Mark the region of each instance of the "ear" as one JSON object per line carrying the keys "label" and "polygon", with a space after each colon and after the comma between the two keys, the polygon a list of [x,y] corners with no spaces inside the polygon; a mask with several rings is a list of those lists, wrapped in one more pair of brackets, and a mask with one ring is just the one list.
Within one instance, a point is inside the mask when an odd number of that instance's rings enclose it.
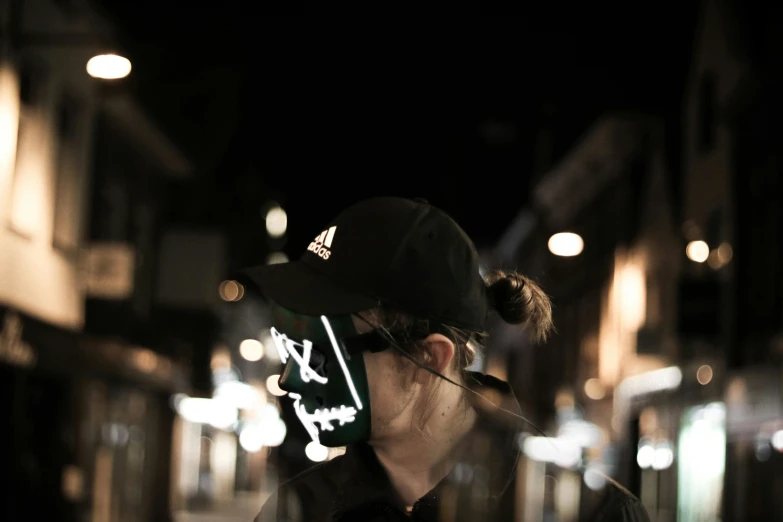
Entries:
{"label": "ear", "polygon": [[[423,364],[442,374],[446,374],[450,367],[455,356],[456,348],[451,340],[441,334],[431,334],[423,341],[427,349],[428,355],[427,359],[423,361]],[[432,374],[423,370],[419,369],[416,374],[416,381],[420,384],[426,383],[432,376]]]}

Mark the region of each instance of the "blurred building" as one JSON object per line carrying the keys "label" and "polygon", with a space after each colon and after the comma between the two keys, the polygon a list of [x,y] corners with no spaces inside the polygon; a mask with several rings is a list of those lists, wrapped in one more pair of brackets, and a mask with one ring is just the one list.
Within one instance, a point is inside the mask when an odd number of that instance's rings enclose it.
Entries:
{"label": "blurred building", "polygon": [[[674,206],[661,122],[646,115],[615,114],[599,119],[575,146],[555,167],[541,177],[534,192],[532,211],[523,213],[498,246],[498,261],[513,264],[539,281],[552,297],[557,334],[543,351],[527,344],[521,334],[510,328],[504,330],[492,351],[503,350],[509,357],[509,378],[523,404],[542,428],[556,433],[573,422],[589,422],[598,439],[590,443],[590,460],[615,475],[624,462],[623,434],[629,420],[614,407],[611,390],[630,377],[667,367],[675,356],[675,309],[662,304],[675,293],[678,267],[673,219]],[[547,483],[544,476],[554,472],[529,461],[530,472],[544,475],[528,477],[526,483]],[[558,481],[573,487],[573,480],[555,475]],[[579,490],[561,494],[579,498]],[[555,508],[541,504],[539,511]]]}
{"label": "blurred building", "polygon": [[499,326],[500,336],[490,350],[508,361],[509,378],[533,418],[564,445],[575,444],[582,456],[581,466],[529,451],[521,472],[553,491],[523,496],[523,520],[539,520],[548,512],[557,513],[560,520],[573,520],[578,510],[557,502],[574,492],[573,474],[579,469],[581,496],[604,485],[598,473],[613,475],[642,499],[654,521],[778,519],[782,503],[774,494],[783,459],[783,396],[780,341],[783,322],[783,289],[776,273],[783,250],[783,193],[779,150],[773,145],[779,133],[780,102],[772,95],[780,84],[781,42],[773,28],[780,20],[778,8],[752,10],[734,2],[703,1],[701,20],[695,36],[691,70],[685,86],[680,126],[643,115],[611,114],[599,119],[565,157],[537,180],[531,207],[522,212],[497,245],[494,262],[519,268],[537,279],[553,298],[557,334],[543,350],[529,345],[517,331]]}
{"label": "blurred building", "polygon": [[[221,256],[220,241],[206,233],[211,254],[191,263],[171,253],[166,201],[191,175],[192,167],[187,159],[122,86],[85,70],[89,59],[112,44],[110,24],[87,2],[20,0],[2,3],[0,41],[0,218],[0,401],[5,422],[0,433],[0,517],[4,520],[166,520],[171,516],[171,460],[177,460],[180,441],[173,437],[174,414],[169,401],[173,393],[210,394],[209,354],[217,322],[213,312],[196,311],[160,292],[160,280],[196,264],[199,276],[209,276],[209,262]],[[203,277],[216,297],[221,267],[213,280]],[[171,326],[173,317],[191,320],[189,329]]]}

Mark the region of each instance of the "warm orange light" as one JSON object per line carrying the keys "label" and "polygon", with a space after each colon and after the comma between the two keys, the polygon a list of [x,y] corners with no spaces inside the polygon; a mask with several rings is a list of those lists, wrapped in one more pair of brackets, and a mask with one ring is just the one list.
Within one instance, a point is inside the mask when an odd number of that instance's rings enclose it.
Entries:
{"label": "warm orange light", "polygon": [[726,264],[730,262],[733,257],[733,250],[732,246],[728,243],[722,243],[717,250],[717,255],[719,260],[722,264]]}
{"label": "warm orange light", "polygon": [[708,258],[710,254],[710,250],[708,244],[700,240],[689,242],[686,248],[686,255],[691,260],[698,263],[704,263]]}
{"label": "warm orange light", "polygon": [[288,393],[281,389],[279,385],[279,380],[281,376],[279,374],[275,374],[268,377],[266,381],[267,390],[273,395],[278,397],[284,396]]}
{"label": "warm orange light", "polygon": [[606,390],[604,385],[599,379],[595,378],[591,378],[586,381],[584,387],[585,395],[589,398],[593,400],[600,400],[604,398],[606,394]]}
{"label": "warm orange light", "polygon": [[710,383],[713,378],[713,369],[708,365],[702,365],[697,371],[697,381],[702,385],[706,385]]}
{"label": "warm orange light", "polygon": [[231,280],[221,282],[219,289],[219,296],[225,301],[232,302],[241,300],[244,295],[244,287],[236,281]]}
{"label": "warm orange light", "polygon": [[253,339],[246,339],[241,342],[239,348],[241,356],[248,361],[255,362],[263,358],[264,354],[264,346],[260,341]]}

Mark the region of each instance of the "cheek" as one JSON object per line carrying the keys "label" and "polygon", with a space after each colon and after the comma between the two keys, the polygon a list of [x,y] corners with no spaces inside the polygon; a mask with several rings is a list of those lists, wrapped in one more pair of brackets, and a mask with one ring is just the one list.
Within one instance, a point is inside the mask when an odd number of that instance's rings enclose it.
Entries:
{"label": "cheek", "polygon": [[403,386],[403,379],[402,374],[392,355],[386,352],[379,353],[365,353],[364,356],[369,388],[372,414],[374,418],[385,420],[396,415],[404,405],[406,395]]}

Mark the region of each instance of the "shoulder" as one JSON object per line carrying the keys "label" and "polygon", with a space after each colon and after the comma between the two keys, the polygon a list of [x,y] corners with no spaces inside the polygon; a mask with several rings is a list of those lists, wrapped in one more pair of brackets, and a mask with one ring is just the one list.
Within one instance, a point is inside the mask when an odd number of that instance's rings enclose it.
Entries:
{"label": "shoulder", "polygon": [[307,469],[281,485],[276,492],[271,495],[264,505],[255,522],[268,522],[281,520],[292,521],[316,520],[315,514],[326,512],[331,506],[331,502],[339,488],[342,476],[343,457],[341,456]]}
{"label": "shoulder", "polygon": [[591,495],[590,503],[593,507],[592,511],[593,515],[589,520],[593,522],[650,522],[649,516],[639,499],[623,486],[609,477],[605,476],[606,484],[602,491]]}
{"label": "shoulder", "polygon": [[338,487],[338,482],[342,475],[341,473],[344,462],[344,456],[338,456],[331,460],[313,466],[302,472],[280,486],[281,489],[299,489],[303,488],[310,489],[326,489]]}

